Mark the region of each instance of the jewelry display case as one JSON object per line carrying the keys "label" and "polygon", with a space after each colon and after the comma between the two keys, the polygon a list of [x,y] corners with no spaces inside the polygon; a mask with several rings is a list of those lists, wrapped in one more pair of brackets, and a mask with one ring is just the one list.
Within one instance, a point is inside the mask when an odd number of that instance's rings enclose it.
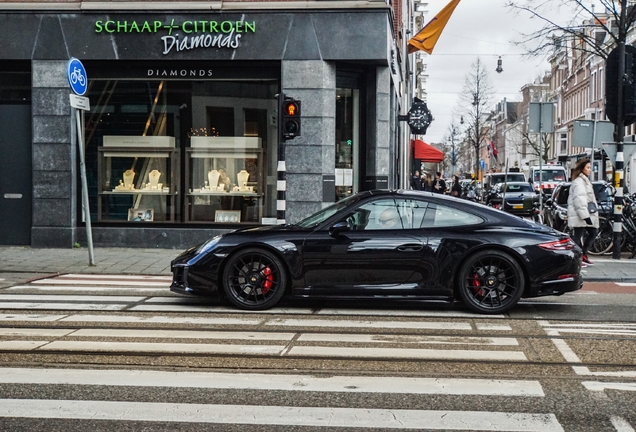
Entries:
{"label": "jewelry display case", "polygon": [[260,223],[263,214],[264,178],[264,161],[261,137],[204,137],[192,136],[191,147],[186,150],[186,176],[187,190],[185,194],[185,220],[191,222],[242,223]]}
{"label": "jewelry display case", "polygon": [[103,146],[98,149],[98,221],[117,222],[175,222],[176,218],[178,187],[178,152],[175,148],[175,137],[159,136],[144,137],[132,136],[103,136]]}

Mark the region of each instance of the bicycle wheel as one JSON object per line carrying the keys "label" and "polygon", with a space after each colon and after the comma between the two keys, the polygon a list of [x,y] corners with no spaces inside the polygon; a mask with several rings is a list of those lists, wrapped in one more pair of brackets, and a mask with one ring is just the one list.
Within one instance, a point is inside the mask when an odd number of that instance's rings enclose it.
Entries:
{"label": "bicycle wheel", "polygon": [[607,219],[603,217],[599,217],[599,228],[597,236],[595,240],[589,248],[588,253],[592,255],[601,255],[606,253],[612,250],[613,244],[613,231],[611,222]]}

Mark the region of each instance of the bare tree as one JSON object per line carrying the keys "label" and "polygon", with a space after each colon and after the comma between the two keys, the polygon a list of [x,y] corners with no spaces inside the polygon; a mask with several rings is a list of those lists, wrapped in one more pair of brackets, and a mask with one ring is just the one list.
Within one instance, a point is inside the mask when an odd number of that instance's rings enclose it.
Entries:
{"label": "bare tree", "polygon": [[[580,53],[596,54],[605,59],[609,52],[608,47],[617,46],[621,40],[624,41],[626,32],[636,19],[636,7],[632,4],[628,7],[625,20],[621,22],[621,2],[617,0],[596,0],[596,4],[601,6],[600,11],[595,10],[594,3],[589,0],[563,0],[559,1],[549,0],[514,0],[508,2],[506,6],[513,10],[543,22],[543,26],[538,30],[522,35],[522,39],[516,43],[525,46],[528,55],[538,55],[550,53],[554,49],[556,37],[563,44],[565,43],[574,50]],[[559,22],[554,17],[569,17],[565,21]],[[603,29],[605,35],[600,35],[592,30]]]}
{"label": "bare tree", "polygon": [[468,126],[467,135],[467,140],[470,144],[474,152],[475,158],[474,174],[478,175],[480,168],[479,157],[481,148],[484,141],[488,136],[490,131],[488,119],[494,93],[493,87],[487,72],[479,58],[471,65],[471,70],[467,75],[463,90],[459,97],[464,120]]}
{"label": "bare tree", "polygon": [[456,174],[456,168],[458,160],[458,156],[460,144],[460,130],[458,126],[453,119],[449,125],[446,133],[443,138],[445,143],[450,147],[449,151],[445,152],[445,165],[450,168],[451,175]]}
{"label": "bare tree", "polygon": [[[530,134],[524,131],[522,134],[523,141],[524,139],[530,149],[529,153],[537,159],[541,158],[543,160],[542,164],[547,164],[550,158],[550,151],[551,145],[550,134],[543,133],[539,134]],[[539,138],[542,141],[540,146]]]}

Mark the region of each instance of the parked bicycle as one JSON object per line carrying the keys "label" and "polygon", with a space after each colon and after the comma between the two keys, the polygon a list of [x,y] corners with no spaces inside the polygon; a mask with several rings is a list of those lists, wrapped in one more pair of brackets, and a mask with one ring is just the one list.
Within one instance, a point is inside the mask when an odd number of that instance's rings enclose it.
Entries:
{"label": "parked bicycle", "polygon": [[[626,248],[633,252],[629,258],[633,258],[636,254],[636,197],[633,195],[625,195],[623,198],[624,202],[622,214],[622,236],[621,249]],[[596,238],[589,251],[590,255],[601,255],[613,251],[614,241],[613,222],[612,207],[609,211],[604,211],[602,215],[599,213],[599,230]]]}

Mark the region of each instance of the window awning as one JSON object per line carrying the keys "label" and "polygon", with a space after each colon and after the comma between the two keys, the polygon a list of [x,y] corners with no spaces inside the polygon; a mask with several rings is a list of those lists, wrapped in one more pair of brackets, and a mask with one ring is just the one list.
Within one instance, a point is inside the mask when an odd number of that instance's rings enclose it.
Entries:
{"label": "window awning", "polygon": [[412,145],[414,148],[414,158],[422,161],[423,162],[433,162],[435,163],[442,162],[444,158],[444,154],[443,152],[424,142],[425,141],[414,139],[416,140],[412,140]]}

